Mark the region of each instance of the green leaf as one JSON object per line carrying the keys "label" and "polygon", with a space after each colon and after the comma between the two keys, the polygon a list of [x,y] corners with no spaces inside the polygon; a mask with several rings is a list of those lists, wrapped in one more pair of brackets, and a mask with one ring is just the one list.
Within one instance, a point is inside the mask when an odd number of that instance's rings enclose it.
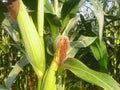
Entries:
{"label": "green leaf", "polygon": [[120,90],[120,86],[110,75],[103,73],[95,71],[89,68],[80,61],[76,59],[72,58],[68,58],[65,62],[63,67],[66,69],[70,70],[70,71],[80,78],[88,82],[99,86],[105,89],[106,90]]}
{"label": "green leaf", "polygon": [[30,62],[28,61],[26,56],[24,56],[26,55],[22,56],[20,60],[16,63],[14,67],[8,76],[7,80],[6,81],[6,86],[9,90],[11,88],[12,84],[16,77],[20,72],[21,70],[22,72],[22,68]]}
{"label": "green leaf", "polygon": [[96,39],[96,37],[90,37],[86,36],[82,36],[76,41],[71,42],[71,44],[70,45],[75,48],[79,48],[86,47],[93,43]]}
{"label": "green leaf", "polygon": [[63,35],[69,36],[68,35],[69,31],[75,26],[79,19],[77,16],[75,17],[70,20],[69,21],[63,33]]}
{"label": "green leaf", "polygon": [[61,25],[61,23],[59,19],[56,15],[47,13],[46,15],[45,13],[45,18],[47,23],[48,22],[47,28],[48,27],[50,31],[52,36],[50,37],[52,37],[52,41],[54,49],[55,49],[56,45],[56,36],[57,38],[59,34],[58,30]]}
{"label": "green leaf", "polygon": [[61,19],[63,20],[62,23],[62,28],[60,29],[64,30],[70,19],[73,18],[80,7],[81,5],[82,7],[82,5],[85,0],[80,0],[82,1],[78,0],[65,0],[65,3],[64,1],[63,6],[61,12]]}
{"label": "green leaf", "polygon": [[44,12],[47,13],[53,14],[53,9],[52,4],[50,4],[48,0],[44,0]]}
{"label": "green leaf", "polygon": [[56,16],[58,15],[47,13],[46,12],[45,17],[49,22],[50,23],[55,25],[59,27],[61,26],[61,24],[60,19]]}
{"label": "green leaf", "polygon": [[90,47],[94,56],[95,57],[97,61],[99,61],[101,57],[99,50],[100,50],[99,47],[98,43],[95,43],[90,46]]}
{"label": "green leaf", "polygon": [[61,30],[63,31],[68,23],[70,19],[70,17],[69,16],[65,16],[67,17],[62,21],[62,25]]}
{"label": "green leaf", "polygon": [[70,43],[70,47],[67,53],[68,55],[66,56],[70,57],[74,57],[77,52],[79,49],[79,48],[86,47],[92,44],[96,39],[96,37],[92,37],[82,36],[76,41],[74,41]]}
{"label": "green leaf", "polygon": [[65,0],[65,1],[62,8],[61,15],[62,19],[66,19],[64,18],[69,14],[75,14],[78,9],[80,6],[84,1],[84,0],[81,1],[81,4],[80,1],[81,0]]}
{"label": "green leaf", "polygon": [[96,1],[92,0],[88,0],[92,3],[93,7],[93,10],[98,21],[99,25],[99,37],[101,41],[102,39],[103,32],[104,18],[104,13],[102,5],[102,2],[101,4],[99,0],[94,0]]}
{"label": "green leaf", "polygon": [[106,72],[107,72],[107,61],[108,63],[107,51],[105,43],[103,41],[99,41],[99,39],[97,39],[90,47],[94,56],[98,62],[99,62],[101,71]]}

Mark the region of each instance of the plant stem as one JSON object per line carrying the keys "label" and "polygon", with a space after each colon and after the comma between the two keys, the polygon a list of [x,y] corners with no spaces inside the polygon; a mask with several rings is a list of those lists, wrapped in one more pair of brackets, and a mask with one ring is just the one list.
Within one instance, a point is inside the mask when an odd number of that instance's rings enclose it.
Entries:
{"label": "plant stem", "polygon": [[[38,14],[37,18],[38,22],[38,34],[39,34],[42,45],[41,52],[43,53],[43,57],[42,55],[44,62],[45,60],[45,51],[44,47],[45,49],[44,44],[43,34],[44,35],[43,33],[44,29],[44,0],[38,0]],[[42,89],[41,88],[41,84],[42,78],[38,78],[38,90]],[[47,65],[46,64],[45,61],[43,66]]]}
{"label": "plant stem", "polygon": [[38,0],[38,14],[37,18],[38,22],[38,30],[39,36],[43,36],[44,24],[44,0]]}
{"label": "plant stem", "polygon": [[43,80],[39,79],[38,80],[38,85],[37,90],[41,90],[41,81]]}
{"label": "plant stem", "polygon": [[56,15],[59,16],[59,12],[58,5],[58,0],[54,0],[54,10]]}

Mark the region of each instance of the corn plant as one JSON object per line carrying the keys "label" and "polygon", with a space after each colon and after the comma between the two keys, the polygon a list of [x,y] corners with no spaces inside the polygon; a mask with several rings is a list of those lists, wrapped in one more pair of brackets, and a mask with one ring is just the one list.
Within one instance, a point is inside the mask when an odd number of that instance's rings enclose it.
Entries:
{"label": "corn plant", "polygon": [[[10,89],[12,85],[12,84],[16,77],[22,69],[24,67],[29,63],[30,63],[37,76],[38,82],[37,90],[65,90],[65,79],[66,71],[68,70],[78,77],[90,83],[97,85],[106,90],[118,90],[120,89],[120,85],[108,74],[107,73],[107,51],[106,46],[103,40],[102,41],[103,27],[104,15],[101,3],[97,0],[94,2],[91,0],[90,1],[93,5],[93,10],[97,19],[102,18],[100,19],[102,20],[98,21],[99,27],[99,33],[98,37],[97,35],[93,37],[87,36],[79,36],[76,41],[76,38],[75,40],[77,33],[72,32],[74,33],[71,35],[69,34],[71,30],[76,31],[77,23],[78,25],[79,17],[75,14],[85,1],[86,0],[67,0],[59,2],[58,0],[49,1],[47,0],[37,0],[37,24],[35,23],[29,13],[29,10],[27,10],[22,0],[14,0],[16,1],[5,2],[8,10],[8,17],[5,18],[2,24],[3,27],[8,31],[10,35],[16,43],[20,43],[24,46],[22,47],[19,46],[23,54],[20,60],[16,63],[14,67],[8,76],[7,80],[5,81],[6,83],[6,88],[3,89]],[[95,58],[99,63],[101,72],[98,72],[91,69],[75,57],[76,53],[83,48],[89,47],[89,46]],[[22,39],[18,38],[15,30],[13,29],[11,23],[15,20],[16,20],[19,28],[19,35],[21,35]]]}

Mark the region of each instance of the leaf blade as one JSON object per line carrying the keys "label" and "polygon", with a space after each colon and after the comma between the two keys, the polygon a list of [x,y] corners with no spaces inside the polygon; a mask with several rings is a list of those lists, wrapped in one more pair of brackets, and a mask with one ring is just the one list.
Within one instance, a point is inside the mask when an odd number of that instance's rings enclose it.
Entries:
{"label": "leaf blade", "polygon": [[102,39],[103,32],[104,20],[104,13],[102,5],[99,0],[93,1],[94,0],[89,0],[92,4],[93,6],[93,10],[98,21],[99,27],[99,37],[101,41]]}
{"label": "leaf blade", "polygon": [[64,69],[65,68],[71,71],[72,72],[77,76],[82,79],[86,81],[97,85],[105,89],[106,90],[120,90],[120,87],[118,83],[110,76],[104,73],[97,72],[88,68],[88,67],[81,62],[76,59],[70,58],[69,58],[65,61],[64,65]]}
{"label": "leaf blade", "polygon": [[96,39],[96,37],[92,37],[82,36],[76,41],[74,41],[70,43],[70,47],[67,53],[68,55],[66,56],[70,57],[74,57],[77,52],[79,49],[79,48],[86,47],[92,44]]}

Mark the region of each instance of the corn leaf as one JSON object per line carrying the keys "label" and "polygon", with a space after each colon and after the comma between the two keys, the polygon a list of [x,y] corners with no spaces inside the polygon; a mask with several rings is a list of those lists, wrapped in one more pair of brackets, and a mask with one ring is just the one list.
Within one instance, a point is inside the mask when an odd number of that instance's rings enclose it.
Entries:
{"label": "corn leaf", "polygon": [[64,30],[68,23],[71,17],[74,16],[80,7],[81,5],[82,7],[82,5],[85,0],[80,0],[82,1],[78,0],[65,0],[65,3],[64,1],[63,6],[61,12],[61,19],[63,20],[62,23],[62,30]]}
{"label": "corn leaf", "polygon": [[61,15],[62,19],[66,19],[64,18],[69,14],[75,14],[78,9],[84,1],[85,0],[82,0],[80,3],[80,0],[65,0],[65,1],[62,8]]}
{"label": "corn leaf", "polygon": [[87,47],[88,46],[93,43],[96,39],[96,37],[90,37],[86,36],[82,36],[76,41],[71,42],[71,46],[77,48]]}
{"label": "corn leaf", "polygon": [[101,1],[95,0],[96,1],[90,0],[88,0],[92,3],[93,7],[93,10],[98,21],[99,25],[99,37],[101,41],[102,39],[103,32],[104,18],[104,13],[102,5],[100,2]]}
{"label": "corn leaf", "polygon": [[44,12],[47,13],[53,14],[53,8],[49,1],[48,0],[44,0]]}
{"label": "corn leaf", "polygon": [[49,13],[45,14],[45,17],[49,25],[48,26],[50,29],[52,36],[51,35],[52,39],[53,43],[52,41],[54,49],[55,51],[56,43],[56,36],[57,38],[59,34],[58,30],[61,25],[61,23],[59,19],[56,15],[52,14],[47,14]]}
{"label": "corn leaf", "polygon": [[84,64],[80,61],[76,59],[72,58],[68,58],[65,62],[64,64],[64,68],[68,69],[69,70],[73,73],[78,77],[88,82],[99,86],[105,89],[106,90],[120,90],[120,86],[110,75],[103,73],[92,70],[89,68]]}
{"label": "corn leaf", "polygon": [[106,72],[107,70],[108,59],[106,46],[104,42],[99,40],[100,39],[96,39],[96,41],[90,46],[90,50],[91,49],[94,56],[98,62],[99,62],[101,71]]}
{"label": "corn leaf", "polygon": [[68,36],[69,31],[76,25],[79,19],[77,16],[73,18],[68,22],[68,23],[62,35],[64,35]]}
{"label": "corn leaf", "polygon": [[74,57],[77,52],[79,49],[79,48],[86,47],[92,44],[96,39],[96,37],[92,37],[82,36],[76,41],[74,41],[70,43],[70,47],[67,53],[68,55],[66,56],[70,57]]}
{"label": "corn leaf", "polygon": [[59,27],[61,26],[61,23],[59,18],[57,18],[59,17],[54,14],[46,13],[45,16],[48,22]]}

